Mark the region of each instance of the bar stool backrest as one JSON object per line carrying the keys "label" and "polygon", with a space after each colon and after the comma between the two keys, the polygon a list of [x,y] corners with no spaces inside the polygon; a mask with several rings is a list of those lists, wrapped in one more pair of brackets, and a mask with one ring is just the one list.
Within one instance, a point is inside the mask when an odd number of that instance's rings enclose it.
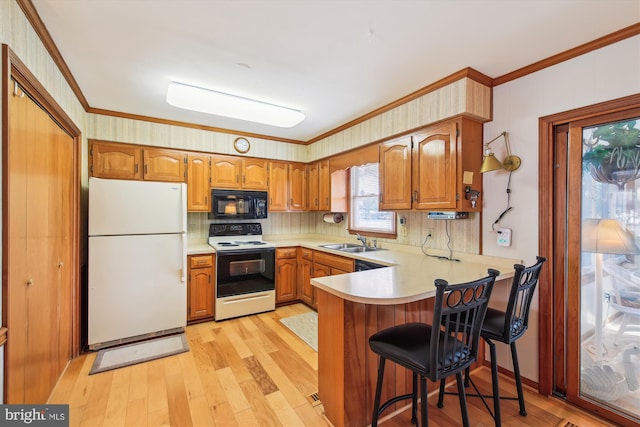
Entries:
{"label": "bar stool backrest", "polygon": [[530,307],[538,280],[542,266],[546,259],[537,255],[537,262],[529,268],[519,264],[514,265],[515,273],[505,314],[505,343],[509,344],[522,336],[528,327],[528,322]]}
{"label": "bar stool backrest", "polygon": [[429,362],[430,371],[428,377],[433,381],[450,376],[464,369],[476,360],[479,347],[480,333],[488,305],[489,300],[498,271],[489,268],[489,275],[481,279],[471,282],[449,285],[446,280],[439,279],[435,280],[436,292],[433,325],[441,325],[440,329],[435,327],[431,334]]}

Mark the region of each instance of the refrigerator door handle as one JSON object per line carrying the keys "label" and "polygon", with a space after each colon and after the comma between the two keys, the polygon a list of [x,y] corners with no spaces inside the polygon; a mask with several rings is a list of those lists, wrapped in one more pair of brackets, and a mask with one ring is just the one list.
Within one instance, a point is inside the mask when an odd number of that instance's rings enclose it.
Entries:
{"label": "refrigerator door handle", "polygon": [[186,282],[187,278],[187,235],[186,233],[182,233],[182,259],[183,263],[181,275],[181,282]]}

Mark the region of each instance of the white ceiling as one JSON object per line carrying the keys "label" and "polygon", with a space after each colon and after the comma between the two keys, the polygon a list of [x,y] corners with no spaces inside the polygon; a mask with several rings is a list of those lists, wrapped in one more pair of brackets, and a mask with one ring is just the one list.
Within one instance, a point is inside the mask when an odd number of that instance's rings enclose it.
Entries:
{"label": "white ceiling", "polygon": [[[304,141],[311,139],[464,68],[471,67],[491,77],[497,77],[636,23],[640,22],[640,0],[236,0],[31,0],[91,107]],[[175,81],[235,94],[302,110],[307,118],[295,127],[286,129],[181,110],[165,103],[167,84]]]}

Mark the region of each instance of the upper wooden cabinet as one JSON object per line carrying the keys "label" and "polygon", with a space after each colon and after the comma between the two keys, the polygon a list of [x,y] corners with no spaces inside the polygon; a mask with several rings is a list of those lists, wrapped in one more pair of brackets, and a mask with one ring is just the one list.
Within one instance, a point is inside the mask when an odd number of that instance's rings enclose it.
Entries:
{"label": "upper wooden cabinet", "polygon": [[155,181],[178,182],[186,182],[186,174],[187,154],[181,151],[162,149],[151,149],[145,148],[143,151],[144,168],[143,173],[143,179]]}
{"label": "upper wooden cabinet", "polygon": [[211,179],[211,187],[218,188],[240,188],[241,182],[242,159],[237,157],[218,155],[211,155],[211,169],[210,173]]}
{"label": "upper wooden cabinet", "polygon": [[308,210],[308,202],[307,196],[308,192],[307,187],[308,187],[307,178],[307,166],[302,163],[290,163],[289,166],[288,182],[289,186],[289,211],[304,211]]}
{"label": "upper wooden cabinet", "polygon": [[208,155],[188,154],[187,159],[187,210],[193,212],[206,212],[210,210],[210,158]]}
{"label": "upper wooden cabinet", "polygon": [[268,161],[264,159],[244,158],[242,161],[242,175],[243,173],[242,186],[243,189],[258,190],[262,190],[267,191],[268,187]]}
{"label": "upper wooden cabinet", "polygon": [[319,210],[324,211],[329,211],[331,208],[331,180],[330,161],[327,159],[319,161],[318,176],[318,188]]}
{"label": "upper wooden cabinet", "polygon": [[327,211],[331,210],[331,174],[329,166],[329,160],[327,159],[310,164],[308,168],[307,181],[308,188],[307,197],[308,210],[315,211]]}
{"label": "upper wooden cabinet", "polygon": [[220,188],[258,190],[267,191],[268,161],[263,159],[244,158],[231,156],[219,155],[211,155],[211,187]]}
{"label": "upper wooden cabinet", "polygon": [[482,124],[466,118],[461,118],[424,129],[414,135],[383,143],[380,147],[380,186],[382,193],[380,197],[380,209],[395,210],[409,209],[432,210],[479,211],[482,205],[480,196],[473,202],[465,197],[466,189],[481,191],[481,180],[479,171],[482,158]]}
{"label": "upper wooden cabinet", "polygon": [[90,165],[90,173],[92,177],[123,179],[175,182],[186,182],[186,162],[187,157],[184,152],[177,150],[149,148],[144,148],[132,145],[97,141],[89,141]]}
{"label": "upper wooden cabinet", "polygon": [[289,197],[288,184],[288,165],[286,162],[278,161],[270,161],[269,165],[268,208],[270,212],[282,212],[288,210],[288,201]]}
{"label": "upper wooden cabinet", "polygon": [[396,210],[411,209],[412,205],[411,148],[411,137],[405,137],[383,143],[380,146],[379,159],[379,176],[380,198],[379,207],[383,210]]}
{"label": "upper wooden cabinet", "polygon": [[311,211],[315,211],[319,210],[318,188],[318,184],[319,162],[315,162],[308,165],[307,172],[307,210]]}
{"label": "upper wooden cabinet", "polygon": [[456,187],[457,164],[456,139],[457,128],[456,123],[452,122],[426,131],[412,137],[413,148],[412,173],[414,208],[419,209],[455,209],[457,205],[457,199],[460,195]]}
{"label": "upper wooden cabinet", "polygon": [[268,188],[269,198],[269,211],[273,212],[294,211],[307,211],[307,172],[306,165],[302,163],[293,163],[282,161],[271,161],[269,164],[269,184]]}
{"label": "upper wooden cabinet", "polygon": [[89,170],[90,176],[104,178],[124,179],[137,180],[142,179],[142,148],[131,145],[108,143],[90,140],[89,143],[90,166]]}

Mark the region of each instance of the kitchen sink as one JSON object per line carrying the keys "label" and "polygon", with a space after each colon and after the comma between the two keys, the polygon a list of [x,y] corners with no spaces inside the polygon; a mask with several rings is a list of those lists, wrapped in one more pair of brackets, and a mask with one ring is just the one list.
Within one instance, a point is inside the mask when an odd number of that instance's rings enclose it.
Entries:
{"label": "kitchen sink", "polygon": [[339,244],[334,244],[320,245],[320,247],[342,251],[342,252],[355,253],[370,252],[375,251],[386,250],[381,248],[366,247],[359,244],[351,243],[341,243]]}
{"label": "kitchen sink", "polygon": [[361,244],[349,243],[340,243],[338,244],[333,244],[319,245],[322,247],[329,249],[340,250],[344,250],[348,249],[359,248],[363,246]]}

